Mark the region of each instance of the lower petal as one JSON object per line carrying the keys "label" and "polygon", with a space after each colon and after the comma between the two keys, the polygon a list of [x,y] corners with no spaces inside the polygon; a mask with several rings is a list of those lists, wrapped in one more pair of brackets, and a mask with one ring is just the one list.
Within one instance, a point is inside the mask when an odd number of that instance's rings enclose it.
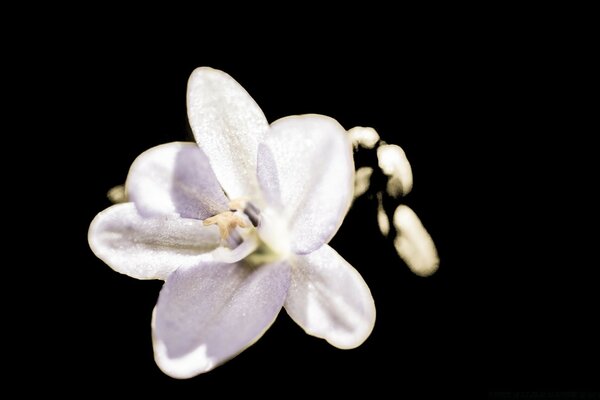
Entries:
{"label": "lower petal", "polygon": [[169,276],[161,292],[153,317],[153,336],[155,360],[163,372],[172,377],[184,379],[209,371],[235,356],[259,339],[276,318],[284,302],[290,282],[290,266],[284,263],[262,265],[257,267],[252,267],[243,263],[230,264],[215,262],[201,264],[195,267],[179,269]]}
{"label": "lower petal", "polygon": [[344,349],[355,348],[362,344],[370,334],[374,326],[376,312],[373,299],[368,287],[359,273],[334,250],[329,245],[325,245],[316,251],[307,255],[297,257],[292,270],[292,282],[285,305],[285,309],[292,319],[309,334],[326,340],[336,347]]}

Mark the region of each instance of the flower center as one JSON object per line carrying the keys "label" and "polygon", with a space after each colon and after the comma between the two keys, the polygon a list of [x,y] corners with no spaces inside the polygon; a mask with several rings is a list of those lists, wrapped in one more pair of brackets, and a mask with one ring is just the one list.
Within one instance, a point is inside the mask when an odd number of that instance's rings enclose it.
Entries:
{"label": "flower center", "polygon": [[230,263],[242,260],[251,265],[256,266],[285,259],[291,254],[289,236],[286,221],[273,210],[268,208],[261,210],[251,202],[244,199],[237,199],[229,203],[230,211],[226,211],[204,220],[204,225],[211,225],[216,224],[219,228],[221,239],[227,246],[223,246],[213,252],[215,259]]}

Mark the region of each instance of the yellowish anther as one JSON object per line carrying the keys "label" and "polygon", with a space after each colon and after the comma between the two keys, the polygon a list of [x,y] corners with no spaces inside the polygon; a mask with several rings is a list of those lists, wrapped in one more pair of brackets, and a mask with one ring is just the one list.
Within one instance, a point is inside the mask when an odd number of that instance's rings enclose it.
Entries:
{"label": "yellowish anther", "polygon": [[107,194],[107,196],[111,202],[115,204],[127,202],[128,198],[126,190],[124,185],[118,185],[109,190]]}
{"label": "yellowish anther", "polygon": [[228,207],[232,210],[239,210],[243,211],[246,207],[248,200],[247,198],[241,197],[242,198],[237,198],[232,200],[228,203]]}
{"label": "yellowish anther", "polygon": [[243,218],[231,211],[226,211],[209,218],[208,218],[203,221],[203,225],[207,226],[216,224],[218,226],[220,234],[222,240],[228,239],[230,232],[238,227],[245,228],[250,227]]}

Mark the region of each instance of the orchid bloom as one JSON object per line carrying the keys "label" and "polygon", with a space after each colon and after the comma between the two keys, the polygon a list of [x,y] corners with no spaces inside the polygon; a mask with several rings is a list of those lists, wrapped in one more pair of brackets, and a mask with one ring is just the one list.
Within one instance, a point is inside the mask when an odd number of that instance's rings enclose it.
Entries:
{"label": "orchid bloom", "polygon": [[125,186],[128,202],[114,205],[98,214],[89,227],[89,243],[94,253],[116,271],[138,279],[165,279],[153,314],[152,333],[155,360],[164,373],[176,378],[187,378],[209,371],[235,356],[259,339],[284,307],[292,319],[309,334],[326,340],[335,347],[349,349],[361,345],[371,333],[375,319],[375,307],[370,291],[358,272],[327,244],[339,228],[352,201],[354,186],[354,167],[351,144],[346,131],[334,119],[320,115],[289,116],[268,124],[261,110],[250,96],[233,78],[221,71],[203,67],[195,70],[188,81],[187,104],[189,121],[197,143],[170,143],[155,147],[141,154],[131,166]]}

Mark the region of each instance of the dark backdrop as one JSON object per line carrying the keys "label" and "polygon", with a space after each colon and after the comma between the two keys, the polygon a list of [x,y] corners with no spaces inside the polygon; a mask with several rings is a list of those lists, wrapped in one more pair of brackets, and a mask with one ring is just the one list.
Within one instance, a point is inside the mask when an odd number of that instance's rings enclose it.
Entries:
{"label": "dark backdrop", "polygon": [[[343,35],[295,41],[283,47],[240,41],[217,45],[205,36],[185,46],[181,38],[139,37],[134,34],[108,40],[101,35],[86,39],[85,44],[69,46],[67,62],[60,62],[52,76],[52,91],[68,101],[59,103],[51,141],[59,151],[50,155],[63,184],[44,180],[38,183],[59,211],[50,220],[67,236],[49,235],[48,305],[41,314],[44,347],[51,353],[39,360],[39,370],[59,391],[78,391],[75,381],[87,390],[163,392],[172,396],[245,393],[287,396],[276,387],[299,394],[351,394],[365,387],[377,398],[420,392],[463,393],[512,390],[590,389],[594,384],[594,368],[585,364],[598,359],[597,328],[593,328],[594,287],[559,271],[579,265],[572,257],[556,258],[553,249],[562,243],[540,239],[531,227],[552,229],[539,202],[531,200],[529,193],[552,179],[523,167],[523,160],[544,171],[535,160],[545,142],[540,137],[538,118],[540,90],[547,90],[544,70],[538,68],[540,55],[521,41],[501,35],[478,35],[476,30],[426,28],[398,31],[391,42],[380,43],[377,38],[344,40]],[[385,141],[403,146],[414,171],[414,190],[403,200],[416,211],[436,243],[441,260],[439,272],[427,279],[412,274],[377,230],[374,198],[362,197],[351,210],[332,244],[363,276],[373,293],[378,316],[372,336],[357,350],[342,351],[304,333],[283,311],[261,340],[228,363],[208,373],[182,382],[163,375],[153,361],[150,327],[151,316],[162,282],[140,281],[116,273],[94,256],[87,245],[87,229],[95,214],[111,205],[104,194],[113,186],[123,183],[132,160],[147,148],[170,141],[191,140],[185,109],[186,81],[192,70],[199,66],[209,66],[227,71],[252,95],[270,121],[292,114],[319,113],[334,117],[347,129],[358,125],[375,127]]]}
{"label": "dark backdrop", "polygon": [[[428,59],[410,63],[377,59],[377,53],[332,55],[325,58],[310,55],[309,49],[300,49],[296,60],[283,60],[261,53],[249,59],[243,54],[214,57],[199,50],[183,53],[148,48],[139,54],[132,48],[132,54],[113,54],[105,49],[79,67],[83,86],[92,83],[92,93],[80,93],[77,100],[88,104],[80,124],[82,153],[76,155],[78,171],[85,171],[86,178],[77,183],[76,233],[72,249],[79,261],[70,266],[69,277],[76,300],[66,308],[72,308],[69,357],[85,372],[81,378],[96,383],[126,382],[133,386],[199,391],[243,385],[254,391],[268,390],[275,380],[295,390],[322,387],[335,391],[366,384],[398,391],[408,386],[445,387],[448,375],[455,375],[458,368],[465,371],[459,379],[465,380],[473,366],[457,363],[472,353],[462,346],[479,335],[465,318],[465,298],[460,280],[466,275],[466,261],[462,252],[468,243],[460,243],[454,222],[460,218],[451,201],[460,195],[461,178],[457,167],[460,162],[448,145],[465,134],[447,124],[459,122],[460,116],[440,104],[452,101],[451,94],[458,89],[456,81],[436,72],[439,68]],[[318,339],[305,335],[283,311],[266,336],[235,359],[209,373],[187,381],[177,381],[162,374],[153,362],[149,320],[162,282],[140,281],[115,273],[92,254],[87,245],[87,228],[94,215],[110,205],[104,193],[113,186],[124,182],[130,164],[143,150],[168,141],[191,140],[186,117],[185,98],[187,78],[195,67],[204,65],[222,69],[239,81],[262,108],[269,122],[291,114],[320,113],[334,117],[347,129],[358,125],[375,127],[385,141],[401,145],[412,163],[415,183],[413,192],[404,199],[418,214],[436,242],[442,262],[439,272],[426,280],[413,275],[396,254],[392,244],[381,237],[376,224],[376,199],[363,196],[352,209],[331,245],[360,271],[372,290],[378,313],[375,331],[364,345],[353,351],[340,351]]]}

